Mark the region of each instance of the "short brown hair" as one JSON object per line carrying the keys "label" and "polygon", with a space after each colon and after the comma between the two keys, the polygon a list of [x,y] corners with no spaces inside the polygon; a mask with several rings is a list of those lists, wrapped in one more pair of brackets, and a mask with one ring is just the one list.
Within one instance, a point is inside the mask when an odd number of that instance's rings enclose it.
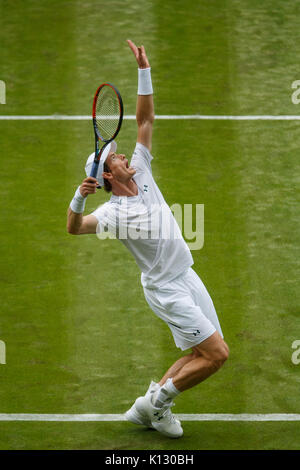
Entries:
{"label": "short brown hair", "polygon": [[[104,190],[109,193],[110,192],[112,191],[112,187],[111,184],[108,179],[104,178],[103,177],[104,181]],[[104,172],[110,172],[110,170],[106,162],[104,162],[104,164],[103,168]]]}

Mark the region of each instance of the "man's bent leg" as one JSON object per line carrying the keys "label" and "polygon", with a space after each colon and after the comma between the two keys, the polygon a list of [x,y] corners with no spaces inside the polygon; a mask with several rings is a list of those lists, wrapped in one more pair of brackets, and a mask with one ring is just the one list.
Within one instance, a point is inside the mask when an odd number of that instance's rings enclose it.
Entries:
{"label": "man's bent leg", "polygon": [[197,353],[196,356],[194,352],[182,357],[175,362],[167,371],[164,375],[159,382],[160,387],[161,386],[166,382],[168,378],[171,378],[178,374],[178,373],[182,368],[184,366],[196,357],[197,357]]}
{"label": "man's bent leg", "polygon": [[193,358],[186,362],[176,374],[172,377],[172,381],[177,390],[181,392],[194,386],[206,379],[218,370],[228,358],[229,353],[229,349],[219,333],[215,331],[215,333],[198,345],[192,348],[193,350]]}
{"label": "man's bent leg", "polygon": [[[224,363],[228,356],[228,347],[218,332],[215,332],[208,338],[198,345],[192,348],[194,352],[182,358],[175,362],[160,381],[161,387],[151,395],[138,398],[133,406],[140,415],[148,417],[153,427],[164,434],[170,437],[180,437],[183,432],[179,420],[171,413],[172,399],[181,392],[192,387],[212,375]],[[127,419],[136,422],[127,417]]]}

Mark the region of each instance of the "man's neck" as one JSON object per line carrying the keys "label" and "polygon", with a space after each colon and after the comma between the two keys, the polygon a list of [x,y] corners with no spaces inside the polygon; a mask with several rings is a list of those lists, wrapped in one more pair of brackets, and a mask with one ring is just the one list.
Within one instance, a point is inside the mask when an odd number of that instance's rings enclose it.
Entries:
{"label": "man's neck", "polygon": [[130,197],[139,195],[138,194],[138,189],[137,185],[133,179],[130,179],[127,183],[123,183],[116,181],[114,182],[112,190],[112,194],[116,196],[125,196]]}

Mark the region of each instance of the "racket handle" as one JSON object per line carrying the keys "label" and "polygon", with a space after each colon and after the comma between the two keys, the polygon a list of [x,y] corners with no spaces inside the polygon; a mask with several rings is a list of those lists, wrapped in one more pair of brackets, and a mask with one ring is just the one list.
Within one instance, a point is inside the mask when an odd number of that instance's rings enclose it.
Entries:
{"label": "racket handle", "polygon": [[97,173],[99,164],[99,161],[95,162],[94,160],[92,168],[90,175],[92,177],[96,178]]}

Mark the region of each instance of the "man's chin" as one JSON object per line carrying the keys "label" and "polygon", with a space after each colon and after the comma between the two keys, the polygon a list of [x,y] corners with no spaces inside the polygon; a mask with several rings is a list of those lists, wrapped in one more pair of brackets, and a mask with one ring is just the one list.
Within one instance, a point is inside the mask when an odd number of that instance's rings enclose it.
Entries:
{"label": "man's chin", "polygon": [[136,168],[135,170],[134,168],[130,166],[128,169],[128,170],[133,176],[136,172]]}

